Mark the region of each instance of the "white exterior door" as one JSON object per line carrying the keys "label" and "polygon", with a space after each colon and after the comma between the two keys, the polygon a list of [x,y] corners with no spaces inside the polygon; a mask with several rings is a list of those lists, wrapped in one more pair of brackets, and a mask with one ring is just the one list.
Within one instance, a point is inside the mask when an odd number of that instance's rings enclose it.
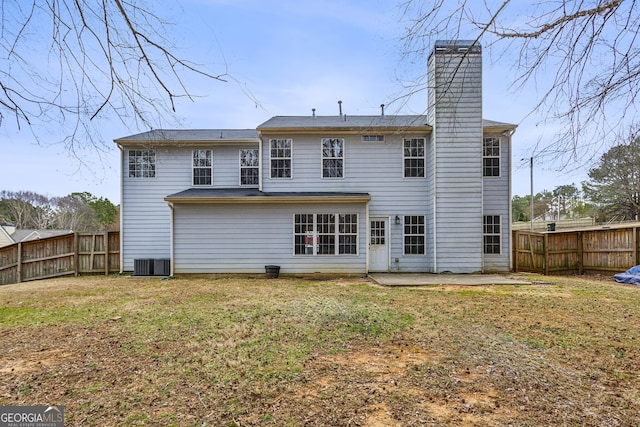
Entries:
{"label": "white exterior door", "polygon": [[369,271],[374,272],[385,272],[389,271],[389,217],[370,217],[370,226],[369,255]]}

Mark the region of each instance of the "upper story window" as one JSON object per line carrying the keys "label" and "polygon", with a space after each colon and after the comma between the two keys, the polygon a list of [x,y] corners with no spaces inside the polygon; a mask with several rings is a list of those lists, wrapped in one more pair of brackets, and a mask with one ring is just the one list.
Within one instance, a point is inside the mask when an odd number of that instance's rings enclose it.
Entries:
{"label": "upper story window", "polygon": [[240,149],[240,185],[254,186],[259,184],[259,158],[258,149]]}
{"label": "upper story window", "polygon": [[425,177],[425,138],[412,138],[404,140],[404,177]]}
{"label": "upper story window", "polygon": [[270,139],[270,178],[292,178],[292,139]]}
{"label": "upper story window", "polygon": [[484,138],[483,147],[483,176],[487,177],[500,176],[500,147],[499,138],[493,137]]}
{"label": "upper story window", "polygon": [[322,138],[322,178],[342,178],[344,175],[344,139],[340,138]]}
{"label": "upper story window", "polygon": [[129,178],[151,178],[155,177],[156,169],[156,155],[155,150],[128,150],[128,156]]}
{"label": "upper story window", "polygon": [[363,142],[384,142],[385,139],[383,134],[368,134],[366,135],[362,135],[361,140]]}
{"label": "upper story window", "polygon": [[193,151],[193,159],[192,163],[193,167],[193,185],[196,186],[212,185],[212,157],[213,155],[212,150],[206,150],[202,149]]}
{"label": "upper story window", "polygon": [[501,245],[500,241],[501,236],[500,229],[500,215],[485,215],[483,218],[483,250],[484,254],[501,254]]}

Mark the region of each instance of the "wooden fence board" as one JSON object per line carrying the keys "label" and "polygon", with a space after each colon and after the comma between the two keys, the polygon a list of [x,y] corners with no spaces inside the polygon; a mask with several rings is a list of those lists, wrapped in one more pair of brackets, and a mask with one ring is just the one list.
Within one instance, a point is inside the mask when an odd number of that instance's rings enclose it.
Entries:
{"label": "wooden fence board", "polygon": [[0,285],[74,274],[107,274],[119,272],[120,256],[119,250],[120,240],[119,232],[110,232],[99,234],[75,233],[19,243],[0,248]]}
{"label": "wooden fence board", "polygon": [[543,274],[609,274],[625,271],[631,267],[640,264],[639,256],[640,252],[640,227],[636,226],[582,230],[560,231],[545,233],[518,231],[513,231],[513,271],[537,272]]}

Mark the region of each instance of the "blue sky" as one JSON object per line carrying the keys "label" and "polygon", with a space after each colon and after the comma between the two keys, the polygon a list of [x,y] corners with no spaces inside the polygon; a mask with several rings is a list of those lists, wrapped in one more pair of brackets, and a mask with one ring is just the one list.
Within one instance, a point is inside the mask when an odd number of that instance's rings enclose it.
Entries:
{"label": "blue sky", "polygon": [[[187,80],[191,92],[199,96],[194,101],[178,100],[176,117],[167,117],[165,127],[218,128],[253,128],[275,115],[307,115],[314,107],[319,115],[337,115],[337,101],[342,99],[344,112],[348,114],[378,114],[382,103],[388,104],[387,113],[417,114],[426,108],[426,92],[417,93],[405,102],[389,102],[406,92],[401,83],[418,77],[426,68],[426,58],[414,58],[413,64],[402,60],[400,51],[405,25],[401,20],[400,2],[377,0],[278,1],[270,2],[255,0],[181,0],[178,4],[169,0],[148,3],[159,6],[175,23],[171,30],[174,42],[182,56],[201,64],[216,73],[228,72],[233,79],[223,83],[194,77]],[[59,138],[56,129],[38,129],[39,143],[28,129],[17,130],[3,124],[0,128],[0,148],[3,154],[0,166],[0,190],[28,190],[51,196],[63,196],[76,191],[87,191],[116,203],[120,202],[118,150],[111,140],[148,129],[123,126],[114,116],[100,119],[101,136],[105,141],[105,149],[98,151],[89,147],[72,156],[64,145],[55,143]],[[484,57],[484,118],[519,124],[513,139],[513,194],[529,194],[529,164],[519,159],[529,158],[533,146],[546,138],[551,138],[555,130],[537,125],[538,117],[527,115],[537,99],[534,91],[511,93],[508,86],[511,81],[509,64],[495,62],[487,50]],[[534,168],[534,190],[552,189],[559,185],[574,183],[578,186],[585,177],[584,173],[555,173],[556,165],[536,164]]]}

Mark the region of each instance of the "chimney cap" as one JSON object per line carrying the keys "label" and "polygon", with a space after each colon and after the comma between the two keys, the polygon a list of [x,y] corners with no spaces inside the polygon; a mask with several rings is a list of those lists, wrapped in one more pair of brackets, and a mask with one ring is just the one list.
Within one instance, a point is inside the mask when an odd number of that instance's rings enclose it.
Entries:
{"label": "chimney cap", "polygon": [[477,40],[437,40],[434,45],[433,53],[447,54],[464,53],[481,53],[481,43]]}

